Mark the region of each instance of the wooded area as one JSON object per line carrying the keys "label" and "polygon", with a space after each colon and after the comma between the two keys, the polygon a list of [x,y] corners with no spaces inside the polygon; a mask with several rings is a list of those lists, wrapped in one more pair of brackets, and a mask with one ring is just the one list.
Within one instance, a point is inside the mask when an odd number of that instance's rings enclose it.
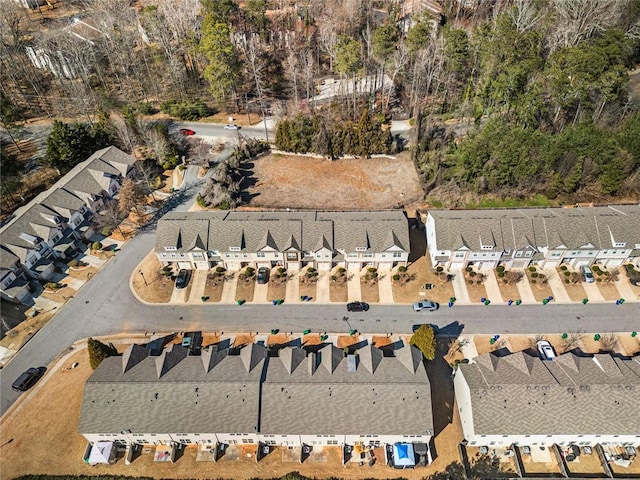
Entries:
{"label": "wooded area", "polygon": [[[143,124],[141,116],[160,108],[179,118],[197,119],[216,110],[274,116],[281,122],[276,143],[282,148],[328,155],[386,153],[393,150],[388,133],[381,125],[392,117],[413,119],[417,130],[414,160],[425,181],[425,195],[458,205],[466,192],[521,198],[540,193],[551,199],[610,199],[613,194],[635,199],[640,196],[640,93],[629,90],[629,74],[640,61],[640,0],[498,0],[494,1],[312,0],[302,3],[285,0],[137,0],[63,0],[50,11],[28,11],[17,2],[5,2],[0,13],[0,87],[2,124],[11,132],[26,118],[70,116],[95,124],[101,112],[122,117],[111,138],[127,152],[133,148],[131,136],[144,136],[158,160],[166,162],[174,152],[162,132]],[[354,86],[323,102],[313,100],[324,79],[350,80]],[[20,167],[3,151],[3,177]],[[357,92],[357,79],[371,77],[375,88]],[[360,127],[370,123],[366,136]],[[394,84],[384,88],[386,77]]]}

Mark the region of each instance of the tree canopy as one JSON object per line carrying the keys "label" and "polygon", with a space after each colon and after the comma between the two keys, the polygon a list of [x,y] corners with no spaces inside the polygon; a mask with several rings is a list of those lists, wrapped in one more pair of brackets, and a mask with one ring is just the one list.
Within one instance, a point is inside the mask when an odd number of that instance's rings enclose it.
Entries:
{"label": "tree canopy", "polygon": [[96,151],[112,144],[112,138],[103,126],[98,124],[93,126],[83,123],[68,124],[57,120],[53,124],[52,132],[47,139],[46,163],[50,166],[58,168],[63,174],[70,170],[79,163],[85,160]]}

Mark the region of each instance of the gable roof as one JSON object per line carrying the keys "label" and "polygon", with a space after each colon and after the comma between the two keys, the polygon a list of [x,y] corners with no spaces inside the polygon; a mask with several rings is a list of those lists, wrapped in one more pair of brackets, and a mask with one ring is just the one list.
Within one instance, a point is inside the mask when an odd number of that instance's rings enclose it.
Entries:
{"label": "gable roof", "polygon": [[481,250],[482,245],[494,242],[497,250],[521,249],[528,246],[553,249],[563,246],[568,249],[592,248],[599,249],[616,247],[614,243],[627,243],[626,248],[633,248],[633,244],[640,242],[640,205],[566,208],[488,209],[472,210],[430,210],[428,215],[434,219],[437,250],[458,250],[463,245],[474,251]]}
{"label": "gable roof", "polygon": [[266,247],[282,252],[293,248],[298,251],[316,252],[322,249],[352,251],[357,247],[365,247],[372,251],[381,252],[393,247],[409,252],[408,222],[403,212],[396,211],[374,212],[317,212],[217,211],[199,212],[173,212],[166,215],[158,222],[155,251],[160,252],[166,247],[188,248],[192,243],[184,237],[200,232],[200,238],[206,246],[205,250],[230,251],[232,247],[253,252],[260,251]]}
{"label": "gable roof", "polygon": [[572,352],[557,356],[553,361],[542,361],[539,357],[522,352],[502,357],[487,354],[477,357],[477,363],[461,364],[456,375],[462,375],[470,389],[473,429],[476,435],[539,435],[562,434],[568,435],[627,434],[634,435],[640,432],[640,418],[637,414],[640,391],[640,357],[620,358],[609,355],[586,355]]}
{"label": "gable roof", "polygon": [[[374,346],[368,345],[358,350],[359,363],[355,370],[350,369],[347,361],[340,362],[332,372],[323,367],[311,372],[309,368],[298,368],[289,373],[283,361],[271,358],[263,385],[261,432],[277,434],[358,434],[423,435],[433,433],[433,423],[431,408],[431,390],[425,367],[421,364],[414,374],[399,361],[398,352],[415,348],[404,346],[394,351],[395,356],[385,356]],[[377,365],[372,371],[366,357],[366,351],[371,352],[370,358],[374,358]],[[314,353],[309,353],[309,362],[313,361]]]}

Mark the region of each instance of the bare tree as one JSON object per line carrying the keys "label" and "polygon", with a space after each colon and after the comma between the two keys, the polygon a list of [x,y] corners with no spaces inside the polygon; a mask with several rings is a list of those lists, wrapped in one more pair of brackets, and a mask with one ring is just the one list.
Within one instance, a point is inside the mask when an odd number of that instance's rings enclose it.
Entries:
{"label": "bare tree", "polygon": [[146,193],[140,184],[130,179],[126,179],[123,183],[118,193],[118,206],[121,214],[126,215],[129,211],[134,211],[139,218],[144,214],[144,207],[146,204]]}
{"label": "bare tree", "polygon": [[595,34],[603,31],[617,24],[625,2],[621,0],[551,0],[551,6],[556,17],[556,28],[551,38],[550,50],[555,50],[559,48],[574,46],[583,40],[590,38]]}
{"label": "bare tree", "polygon": [[601,335],[600,342],[602,350],[610,352],[614,352],[618,346],[618,338],[616,334],[612,333],[606,333]]}
{"label": "bare tree", "polygon": [[512,7],[508,12],[511,19],[518,32],[522,33],[535,28],[542,18],[543,14],[531,0],[515,0]]}

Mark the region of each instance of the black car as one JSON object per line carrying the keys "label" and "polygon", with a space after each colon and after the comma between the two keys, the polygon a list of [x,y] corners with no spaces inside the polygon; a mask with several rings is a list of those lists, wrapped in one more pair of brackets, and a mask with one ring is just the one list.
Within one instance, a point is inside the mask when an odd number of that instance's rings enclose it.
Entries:
{"label": "black car", "polygon": [[175,286],[176,288],[180,289],[184,288],[188,285],[190,278],[190,272],[191,271],[182,269],[183,270],[180,270],[176,279]]}
{"label": "black car", "polygon": [[347,304],[347,311],[352,312],[356,312],[367,311],[369,310],[369,306],[367,303],[363,302],[352,302]]}
{"label": "black car", "polygon": [[265,284],[268,282],[269,276],[269,269],[265,267],[261,267],[258,269],[257,276],[257,283],[260,284]]}
{"label": "black car", "polygon": [[22,373],[12,384],[12,389],[17,392],[22,392],[26,391],[30,388],[37,382],[40,377],[42,373],[41,369],[33,367]]}

